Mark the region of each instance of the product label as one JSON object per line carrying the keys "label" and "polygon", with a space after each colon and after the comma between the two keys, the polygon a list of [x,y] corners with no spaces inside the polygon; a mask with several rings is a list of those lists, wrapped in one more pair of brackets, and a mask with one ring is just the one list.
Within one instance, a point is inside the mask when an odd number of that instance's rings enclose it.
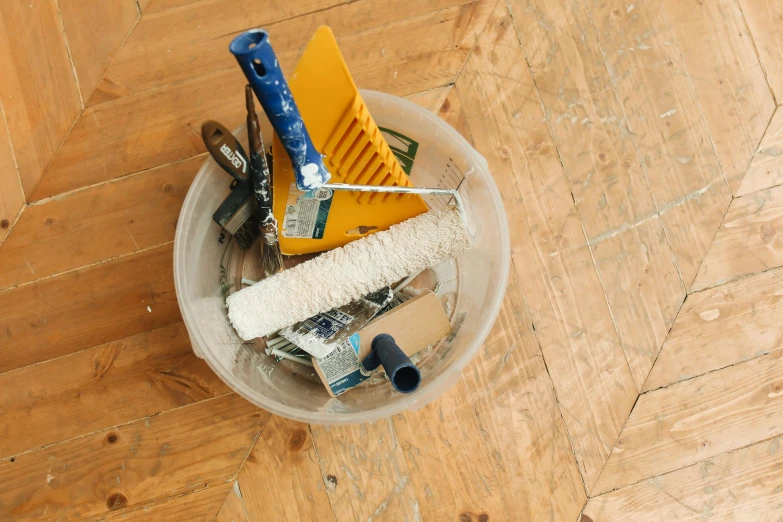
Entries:
{"label": "product label", "polygon": [[353,334],[350,338],[338,345],[329,355],[315,360],[333,394],[336,396],[358,385],[369,377],[370,373],[364,371],[359,360],[359,343],[360,339],[358,334]]}
{"label": "product label", "polygon": [[317,337],[324,339],[329,339],[349,323],[354,317],[338,309],[332,309],[330,311],[318,314],[302,322],[295,330],[297,334],[310,333]]}
{"label": "product label", "polygon": [[418,149],[419,143],[400,133],[387,128],[379,127],[379,128],[400,165],[405,173],[410,176],[416,154]]}
{"label": "product label", "polygon": [[333,192],[326,188],[318,188],[307,191],[300,191],[293,182],[290,187],[283,224],[282,235],[288,238],[299,238],[322,239],[324,234],[326,223],[333,197]]}

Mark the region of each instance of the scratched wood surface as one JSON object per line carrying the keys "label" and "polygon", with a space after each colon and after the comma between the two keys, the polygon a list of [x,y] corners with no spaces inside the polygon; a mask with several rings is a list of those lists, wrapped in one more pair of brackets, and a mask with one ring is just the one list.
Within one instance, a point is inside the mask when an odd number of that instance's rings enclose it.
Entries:
{"label": "scratched wood surface", "polygon": [[522,41],[570,187],[637,389],[641,386],[684,298],[685,291],[646,180],[625,118],[611,85],[611,78],[605,66],[600,47],[592,31],[588,13],[580,0],[565,2],[536,1],[530,3],[536,9],[527,9],[525,2],[515,1],[510,4],[520,30]]}
{"label": "scratched wood surface", "polygon": [[745,176],[736,194],[738,196],[750,194],[760,190],[780,185],[783,181],[783,111],[776,110],[760,143],[755,152]]}
{"label": "scratched wood surface", "polygon": [[736,193],[756,149],[775,109],[775,104],[740,9],[735,0],[719,0],[707,2],[696,0],[661,0],[664,7],[690,78],[725,176],[732,191]]}
{"label": "scratched wood surface", "polygon": [[[206,0],[7,0],[0,7],[0,275],[0,520],[250,522],[263,520],[392,521],[664,521],[675,520],[778,521],[783,503],[780,444],[783,386],[783,113],[782,0],[403,0],[236,1]],[[192,351],[173,291],[172,254],[179,209],[205,157],[200,122],[216,118],[233,128],[244,121],[241,73],[225,47],[236,34],[254,25],[268,27],[284,70],[290,72],[314,29],[330,24],[358,86],[404,96],[452,124],[487,160],[502,196],[511,229],[512,271],[500,314],[486,341],[452,389],[421,409],[363,425],[333,427],[301,424],[257,409],[229,389]]]}
{"label": "scratched wood surface", "polygon": [[54,157],[82,107],[78,86],[55,0],[29,2],[15,0],[0,3],[0,68],[3,72],[0,78],[0,94],[2,98],[5,123],[9,131],[20,178],[25,194],[29,196],[41,180],[47,165]]}

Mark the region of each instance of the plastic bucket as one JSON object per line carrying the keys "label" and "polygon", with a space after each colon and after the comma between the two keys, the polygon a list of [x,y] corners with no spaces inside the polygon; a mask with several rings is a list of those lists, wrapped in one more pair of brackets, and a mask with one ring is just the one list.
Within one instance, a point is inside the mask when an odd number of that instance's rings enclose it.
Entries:
{"label": "plastic bucket", "polygon": [[[451,335],[418,357],[423,380],[418,390],[410,394],[396,393],[385,378],[372,379],[336,398],[331,397],[311,368],[286,361],[276,363],[252,343],[245,343],[237,336],[227,320],[224,296],[241,288],[242,276],[253,277],[255,247],[246,253],[239,249],[210,217],[228,193],[229,177],[210,158],[197,175],[183,204],[175,236],[174,271],[177,297],[194,352],[205,360],[221,379],[238,393],[261,408],[298,421],[325,424],[361,423],[389,416],[408,409],[420,408],[450,388],[486,338],[498,314],[506,288],[510,262],[509,232],[502,200],[484,159],[451,126],[428,111],[401,98],[373,91],[361,91],[367,106],[416,186],[458,187],[465,204],[473,247],[458,257],[435,267],[440,283],[438,294],[447,305],[453,328]],[[429,198],[431,207],[447,204],[437,198]]]}

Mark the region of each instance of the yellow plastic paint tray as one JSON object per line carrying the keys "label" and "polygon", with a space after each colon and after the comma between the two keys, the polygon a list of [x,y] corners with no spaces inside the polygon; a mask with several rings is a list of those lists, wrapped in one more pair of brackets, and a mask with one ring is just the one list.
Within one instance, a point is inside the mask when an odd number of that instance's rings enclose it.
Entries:
{"label": "yellow plastic paint tray", "polygon": [[[306,48],[289,82],[289,86],[314,145],[325,156],[324,163],[332,175],[331,183],[397,186],[411,186],[410,181],[372,118],[353,81],[329,27],[323,26],[318,29]],[[276,135],[273,142],[273,210],[280,227],[280,242],[282,253],[289,255],[319,252],[335,248],[366,235],[381,230],[427,211],[428,207],[420,196],[412,195],[335,191],[323,188],[304,192],[297,189],[291,163]]]}

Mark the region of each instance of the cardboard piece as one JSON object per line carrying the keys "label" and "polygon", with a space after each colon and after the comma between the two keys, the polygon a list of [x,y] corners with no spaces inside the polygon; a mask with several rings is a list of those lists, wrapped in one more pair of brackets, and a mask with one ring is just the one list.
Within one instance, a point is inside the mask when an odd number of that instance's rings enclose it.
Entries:
{"label": "cardboard piece", "polygon": [[372,340],[379,334],[384,333],[391,335],[404,353],[410,356],[438,341],[451,332],[451,325],[436,294],[427,290],[370,322],[324,358],[318,359],[313,358],[314,367],[330,394],[335,397],[356,386],[368,378],[372,372],[365,372],[361,366],[361,361],[370,353]]}

